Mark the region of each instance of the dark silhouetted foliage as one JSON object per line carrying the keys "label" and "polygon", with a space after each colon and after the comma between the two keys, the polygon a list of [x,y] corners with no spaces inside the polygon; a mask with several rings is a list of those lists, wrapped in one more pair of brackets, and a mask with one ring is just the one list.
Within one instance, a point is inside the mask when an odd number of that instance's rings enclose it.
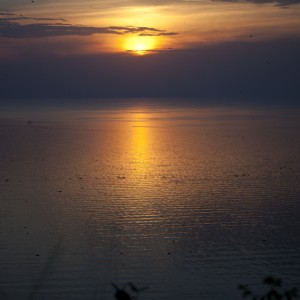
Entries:
{"label": "dark silhouetted foliage", "polygon": [[[122,287],[124,288],[119,288],[116,284],[112,283],[112,285],[115,289],[116,290],[115,297],[118,300],[133,300],[133,299],[137,300],[140,292],[141,292],[147,289],[147,287],[137,288],[133,283],[129,282]],[[125,290],[128,286],[130,291]]]}
{"label": "dark silhouetted foliage", "polygon": [[244,298],[249,298],[252,300],[290,300],[298,298],[298,292],[297,288],[285,289],[282,286],[282,280],[269,276],[263,280],[263,284],[268,288],[267,292],[261,295],[258,295],[251,290],[249,289],[248,285],[239,285],[238,287],[242,292],[243,299]]}

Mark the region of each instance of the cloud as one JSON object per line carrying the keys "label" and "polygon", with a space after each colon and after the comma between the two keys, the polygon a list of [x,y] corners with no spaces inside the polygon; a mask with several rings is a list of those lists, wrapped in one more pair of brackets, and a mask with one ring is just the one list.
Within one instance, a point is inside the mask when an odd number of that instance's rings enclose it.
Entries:
{"label": "cloud", "polygon": [[[192,3],[215,2],[230,2],[235,3],[239,2],[240,3],[244,2],[246,3],[248,2],[257,4],[261,4],[272,3],[277,6],[283,6],[285,7],[291,5],[295,5],[300,3],[300,0],[207,0],[209,1],[201,0],[166,0],[162,1],[152,0],[145,0],[143,1],[138,1],[139,3],[141,2],[146,4],[161,5],[168,5],[173,4],[188,3],[188,2]],[[136,3],[137,4],[135,0],[134,3]]]}
{"label": "cloud", "polygon": [[156,34],[148,33],[142,33],[138,35],[140,36],[170,36],[177,35],[180,33],[172,32],[160,32]]}
{"label": "cloud", "polygon": [[[205,3],[210,2],[215,3],[219,2],[246,3],[264,4],[269,3],[273,4],[280,7],[284,7],[292,5],[300,4],[300,0],[133,0],[129,0],[125,2],[134,6],[139,5],[153,5],[157,6],[157,5],[161,6],[166,5],[173,5],[193,3]],[[124,2],[120,1],[119,3],[120,5]]]}
{"label": "cloud", "polygon": [[65,22],[66,20],[67,19],[59,18],[41,18],[31,17],[27,17],[22,14],[17,14],[9,12],[6,12],[0,11],[0,25],[1,23],[7,21],[5,22],[20,21],[25,20],[44,21],[60,21]]}
{"label": "cloud", "polygon": [[[293,5],[300,4],[300,0],[210,0],[210,2],[220,2],[239,3],[245,3],[264,4],[273,4],[281,8],[286,8],[291,5]],[[203,0],[184,0],[184,2],[191,3],[203,3]]]}
{"label": "cloud", "polygon": [[141,26],[143,27],[127,26],[115,26],[101,27],[81,26],[63,23],[42,23],[20,24],[20,21],[26,20],[39,21],[66,21],[65,19],[57,18],[35,18],[27,17],[6,12],[0,12],[0,37],[7,38],[15,38],[19,39],[34,38],[40,38],[64,36],[76,35],[77,36],[90,36],[96,34],[113,34],[120,35],[138,33],[150,36],[174,35],[178,33],[168,32],[156,28]]}
{"label": "cloud", "polygon": [[6,12],[0,12],[0,16],[15,16],[15,14],[14,13]]}
{"label": "cloud", "polygon": [[145,32],[156,32],[160,33],[164,32],[164,30],[160,30],[155,28],[149,27],[138,27],[130,26],[126,27],[120,26],[110,26],[105,28],[113,31],[118,34],[134,33]]}
{"label": "cloud", "polygon": [[[150,49],[144,50],[141,52],[153,54],[156,53],[156,54],[159,53],[174,51],[176,50],[172,48],[158,48],[156,49]],[[134,50],[126,50],[127,53],[135,53],[138,51]]]}

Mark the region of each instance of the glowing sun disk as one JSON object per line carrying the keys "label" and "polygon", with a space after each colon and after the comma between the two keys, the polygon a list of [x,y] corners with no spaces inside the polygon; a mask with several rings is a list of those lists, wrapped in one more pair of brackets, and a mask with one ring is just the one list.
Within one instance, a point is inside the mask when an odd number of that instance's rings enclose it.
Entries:
{"label": "glowing sun disk", "polygon": [[127,51],[131,51],[134,53],[138,55],[142,55],[148,53],[146,52],[156,48],[157,41],[157,37],[149,36],[130,36],[132,37],[128,37],[123,41],[122,48]]}

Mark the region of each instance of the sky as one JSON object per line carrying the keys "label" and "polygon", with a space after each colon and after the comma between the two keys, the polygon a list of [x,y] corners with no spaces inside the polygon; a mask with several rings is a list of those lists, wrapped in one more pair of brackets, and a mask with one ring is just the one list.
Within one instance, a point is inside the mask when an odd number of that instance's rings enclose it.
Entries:
{"label": "sky", "polygon": [[46,103],[63,99],[71,99],[77,103],[109,101],[116,98],[182,98],[201,103],[243,103],[300,104],[299,74],[300,66],[300,0],[161,0],[27,0],[0,0],[0,103]]}

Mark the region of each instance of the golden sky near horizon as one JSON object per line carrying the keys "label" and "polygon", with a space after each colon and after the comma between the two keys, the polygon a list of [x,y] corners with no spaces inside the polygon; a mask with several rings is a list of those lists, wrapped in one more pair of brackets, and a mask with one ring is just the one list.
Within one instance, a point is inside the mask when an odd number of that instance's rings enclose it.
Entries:
{"label": "golden sky near horizon", "polygon": [[21,51],[28,52],[38,49],[63,55],[87,53],[112,52],[128,52],[140,55],[175,49],[186,49],[195,48],[207,44],[231,41],[257,41],[277,38],[294,37],[300,37],[300,4],[286,1],[263,3],[226,1],[140,1],[120,0],[102,1],[90,0],[86,1],[68,0],[55,1],[41,0],[28,1],[14,0],[7,1],[0,0],[0,39],[4,41],[0,47],[0,55],[6,51],[10,53]]}

